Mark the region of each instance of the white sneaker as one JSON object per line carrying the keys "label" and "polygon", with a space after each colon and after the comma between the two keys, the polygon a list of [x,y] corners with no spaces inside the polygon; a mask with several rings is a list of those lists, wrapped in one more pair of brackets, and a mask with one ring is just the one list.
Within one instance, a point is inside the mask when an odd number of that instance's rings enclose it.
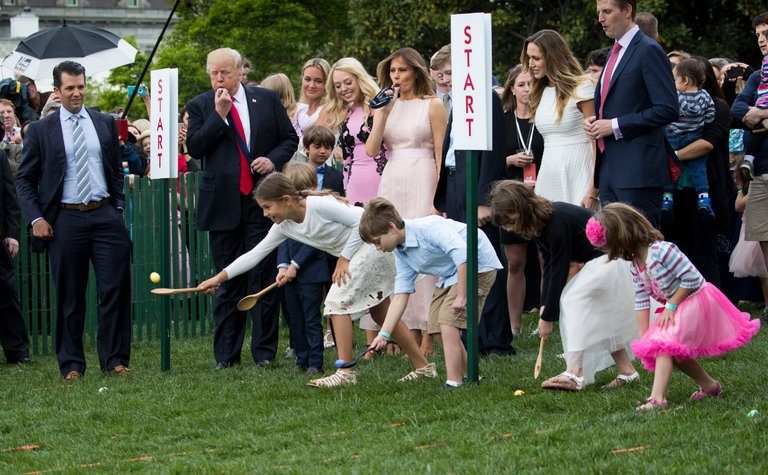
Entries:
{"label": "white sneaker", "polygon": [[338,371],[329,376],[312,380],[307,383],[308,386],[322,388],[328,388],[344,386],[350,386],[356,384],[356,372],[352,371],[346,371],[336,370]]}
{"label": "white sneaker", "polygon": [[438,376],[435,363],[431,363],[421,368],[417,368],[417,369],[409,373],[405,376],[397,380],[399,382],[406,382],[419,379],[426,378],[437,378]]}
{"label": "white sneaker", "polygon": [[324,344],[324,348],[330,348],[335,346],[335,342],[334,341],[333,336],[330,330],[327,330],[324,336],[323,343]]}

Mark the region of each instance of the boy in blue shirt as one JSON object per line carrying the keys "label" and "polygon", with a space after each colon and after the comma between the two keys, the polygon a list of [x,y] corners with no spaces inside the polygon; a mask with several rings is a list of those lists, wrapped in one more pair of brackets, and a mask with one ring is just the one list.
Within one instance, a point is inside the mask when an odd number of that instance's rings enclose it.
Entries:
{"label": "boy in blue shirt", "polygon": [[[466,261],[467,257],[466,238],[466,224],[436,216],[403,220],[390,202],[382,198],[375,198],[368,203],[361,218],[359,230],[362,239],[374,245],[383,252],[395,252],[397,275],[386,318],[378,335],[371,345],[372,349],[384,348],[391,332],[403,314],[419,274],[433,275],[439,277],[430,310],[429,321],[429,334],[440,332],[444,351],[447,376],[445,387],[458,387],[467,373],[467,355],[461,340],[461,332],[466,329]],[[503,268],[490,242],[484,233],[478,229],[478,316],[482,313],[484,302],[495,280],[497,270]]]}

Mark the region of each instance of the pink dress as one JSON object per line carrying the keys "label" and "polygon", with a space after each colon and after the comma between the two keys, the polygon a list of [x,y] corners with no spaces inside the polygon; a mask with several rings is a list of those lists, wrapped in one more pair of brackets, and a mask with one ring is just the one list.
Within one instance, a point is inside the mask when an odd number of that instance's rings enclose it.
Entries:
{"label": "pink dress", "polygon": [[[383,140],[389,151],[389,160],[381,179],[378,194],[392,202],[403,218],[417,218],[426,216],[431,213],[437,181],[434,144],[429,115],[429,107],[430,99],[414,99],[406,101],[398,99],[394,104],[387,121]],[[415,293],[410,296],[408,305],[402,319],[409,329],[426,330],[429,311],[437,279],[432,276],[426,276],[417,284]]]}
{"label": "pink dress", "polygon": [[760,319],[750,320],[750,314],[738,310],[714,285],[707,283],[688,259],[674,244],[662,241],[651,244],[644,268],[638,268],[634,262],[631,269],[636,292],[635,309],[642,310],[649,308],[650,296],[664,304],[681,285],[693,291],[675,309],[673,322],[663,329],[654,322],[642,337],[630,345],[632,350],[648,371],[655,371],[656,356],[671,356],[679,361],[704,357],[715,357],[734,350],[746,344],[759,332]]}
{"label": "pink dress", "polygon": [[375,157],[368,156],[365,151],[365,144],[372,128],[373,120],[372,115],[364,122],[364,107],[357,107],[350,112],[346,121],[341,124],[340,142],[343,154],[343,166],[344,186],[347,198],[352,205],[362,206],[372,199],[378,196],[378,190],[381,177],[387,163],[387,151],[383,144]]}

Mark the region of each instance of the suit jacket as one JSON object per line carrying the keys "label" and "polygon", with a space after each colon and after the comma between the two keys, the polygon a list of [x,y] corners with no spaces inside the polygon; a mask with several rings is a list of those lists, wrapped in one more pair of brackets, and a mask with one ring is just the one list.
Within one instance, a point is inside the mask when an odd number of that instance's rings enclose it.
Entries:
{"label": "suit jacket", "polygon": [[[478,166],[478,205],[487,205],[490,188],[494,182],[505,178],[506,170],[506,132],[503,109],[500,98],[494,93],[492,97],[492,104],[493,150],[480,152]],[[445,212],[447,208],[447,199],[446,195],[447,187],[448,171],[445,165],[446,156],[449,148],[453,116],[451,112],[446,132],[441,153],[442,166],[435,195],[434,205],[436,209]],[[465,204],[466,197],[466,151],[456,149],[456,176],[455,180],[458,185],[460,195],[458,201]],[[466,206],[464,205],[461,210],[462,214],[466,213]],[[465,219],[464,214],[460,219]]]}
{"label": "suit jacket", "polygon": [[[679,118],[679,106],[670,63],[659,44],[639,31],[632,40],[614,72],[603,109],[603,119],[617,119],[623,138],[617,141],[612,134],[605,139],[605,152],[598,157],[600,181],[624,189],[652,187],[660,187],[669,182],[669,175],[665,142],[665,126]],[[602,75],[595,91],[595,111],[600,112]]]}
{"label": "suit jacket", "polygon": [[[16,179],[16,188],[22,212],[30,225],[35,219],[43,217],[52,227],[58,215],[60,202],[63,191],[63,181],[66,170],[67,160],[59,111],[30,124],[25,135],[21,162]],[[93,122],[100,143],[103,168],[108,192],[110,196],[112,205],[119,209],[124,209],[123,171],[120,161],[121,153],[116,125],[113,117],[89,108],[87,110]],[[39,252],[47,248],[47,241],[42,241],[32,238],[32,249]]]}
{"label": "suit jacket", "polygon": [[7,159],[4,151],[0,150],[0,246],[2,246],[2,250],[0,250],[0,265],[5,264],[11,267],[13,263],[3,241],[8,237],[20,240],[20,214],[10,166]]}
{"label": "suit jacket", "polygon": [[[201,160],[203,173],[199,186],[197,214],[197,229],[211,231],[224,231],[236,228],[241,221],[241,201],[239,187],[240,157],[231,115],[227,118],[228,126],[215,111],[214,91],[210,90],[193,98],[187,107],[189,118],[187,137],[187,147],[190,155]],[[277,94],[273,91],[261,88],[251,88],[241,85],[245,90],[251,129],[249,163],[258,157],[265,156],[273,162],[276,171],[282,170],[283,165],[289,161],[298,146],[298,137]],[[260,214],[260,226],[267,229],[272,223]],[[254,184],[262,175],[253,173]]]}
{"label": "suit jacket", "polygon": [[345,191],[343,185],[343,174],[341,171],[327,165],[326,165],[324,169],[323,189],[331,190],[337,193],[341,196],[345,196]]}

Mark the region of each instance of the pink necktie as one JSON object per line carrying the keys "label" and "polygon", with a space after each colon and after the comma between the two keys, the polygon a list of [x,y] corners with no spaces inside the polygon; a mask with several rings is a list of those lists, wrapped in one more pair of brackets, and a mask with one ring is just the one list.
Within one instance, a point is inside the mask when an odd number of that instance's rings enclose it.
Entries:
{"label": "pink necktie", "polygon": [[[603,119],[603,109],[610,86],[611,82],[611,78],[617,62],[619,53],[622,47],[620,43],[616,42],[612,48],[610,56],[603,73],[601,88],[601,99],[598,119]],[[605,146],[604,139],[600,138],[597,142],[599,150],[604,153]]]}

